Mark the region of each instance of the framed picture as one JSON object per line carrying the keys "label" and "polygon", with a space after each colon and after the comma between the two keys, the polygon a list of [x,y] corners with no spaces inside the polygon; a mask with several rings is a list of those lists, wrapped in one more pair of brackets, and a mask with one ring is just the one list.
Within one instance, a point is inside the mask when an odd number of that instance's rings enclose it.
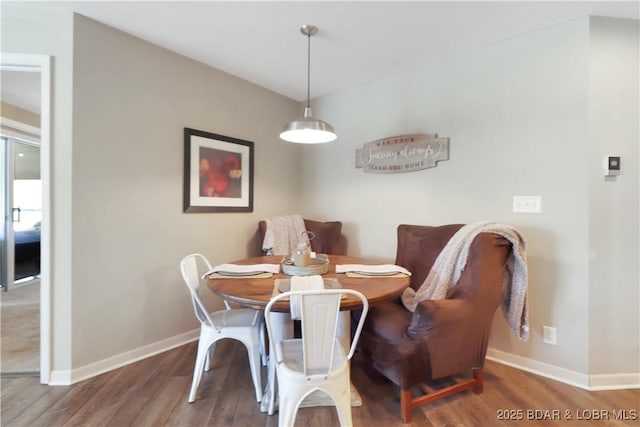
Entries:
{"label": "framed picture", "polygon": [[253,212],[253,187],[254,143],[252,142],[184,127],[184,197],[183,212]]}

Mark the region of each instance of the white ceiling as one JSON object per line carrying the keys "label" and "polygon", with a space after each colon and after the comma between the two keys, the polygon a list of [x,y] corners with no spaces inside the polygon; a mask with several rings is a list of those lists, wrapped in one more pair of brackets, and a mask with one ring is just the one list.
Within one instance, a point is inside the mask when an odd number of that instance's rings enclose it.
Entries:
{"label": "white ceiling", "polygon": [[303,23],[319,26],[319,33],[311,38],[311,98],[329,94],[457,53],[506,40],[522,34],[588,15],[640,19],[639,1],[566,1],[562,2],[542,1],[529,2],[517,1],[486,2],[480,1],[373,1],[288,1],[284,2],[268,1],[163,1],[102,1],[98,2],[68,2],[22,3],[41,7],[69,9],[153,43],[252,82],[300,102],[306,98],[307,39],[298,30]]}
{"label": "white ceiling", "polygon": [[0,77],[1,91],[1,98],[3,102],[15,105],[26,110],[39,114],[40,110],[40,72],[34,72],[7,70],[2,69]]}

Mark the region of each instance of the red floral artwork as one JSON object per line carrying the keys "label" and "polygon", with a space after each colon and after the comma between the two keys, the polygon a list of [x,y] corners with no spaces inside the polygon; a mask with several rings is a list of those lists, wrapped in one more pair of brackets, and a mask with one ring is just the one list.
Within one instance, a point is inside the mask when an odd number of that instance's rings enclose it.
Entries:
{"label": "red floral artwork", "polygon": [[226,151],[208,148],[200,147],[199,158],[200,192],[200,196],[209,197],[241,198],[241,180],[242,174],[240,154]]}

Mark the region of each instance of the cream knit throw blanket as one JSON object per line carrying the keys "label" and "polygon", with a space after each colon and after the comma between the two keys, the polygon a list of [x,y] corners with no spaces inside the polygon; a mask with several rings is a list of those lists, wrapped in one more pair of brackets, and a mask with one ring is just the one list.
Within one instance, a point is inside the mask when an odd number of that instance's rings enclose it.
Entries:
{"label": "cream knit throw blanket", "polygon": [[529,335],[527,290],[528,282],[527,264],[524,238],[518,231],[507,225],[489,222],[479,222],[464,226],[457,232],[452,237],[436,259],[426,279],[417,291],[407,287],[402,296],[402,302],[407,309],[413,312],[420,301],[444,299],[450,288],[456,285],[466,265],[470,245],[479,233],[486,232],[498,234],[512,243],[512,251],[507,263],[507,273],[503,286],[502,310],[508,324],[519,339],[526,341]]}
{"label": "cream knit throw blanket", "polygon": [[262,247],[266,252],[267,255],[289,255],[295,250],[299,242],[303,242],[309,245],[309,239],[305,227],[303,218],[299,215],[287,215],[285,216],[277,216],[264,219],[266,223],[266,229]]}

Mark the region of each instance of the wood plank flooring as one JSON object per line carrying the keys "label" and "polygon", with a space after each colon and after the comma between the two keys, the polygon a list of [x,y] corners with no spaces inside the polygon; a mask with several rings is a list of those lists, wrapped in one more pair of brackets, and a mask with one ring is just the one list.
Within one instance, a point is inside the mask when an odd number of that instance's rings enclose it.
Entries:
{"label": "wood plank flooring", "polygon": [[[255,402],[245,349],[236,342],[228,340],[219,343],[212,363],[212,370],[205,374],[199,388],[196,402],[190,405],[187,401],[196,349],[196,344],[192,343],[74,385],[52,387],[40,385],[36,376],[2,377],[0,424],[7,427],[60,426],[107,426],[111,427],[142,426],[277,426],[277,412],[273,417],[259,411],[259,404]],[[352,380],[363,398],[363,406],[352,409],[354,427],[368,427],[421,426],[425,427],[558,426],[588,426],[607,427],[640,426],[640,390],[590,392],[488,361],[485,368],[485,391],[481,396],[469,391],[415,410],[411,424],[402,424],[399,415],[399,400],[396,387],[370,370],[357,354],[352,365]],[[333,407],[299,409],[295,426],[313,427],[338,426],[338,419]],[[615,420],[623,414],[618,410],[634,420]]]}

